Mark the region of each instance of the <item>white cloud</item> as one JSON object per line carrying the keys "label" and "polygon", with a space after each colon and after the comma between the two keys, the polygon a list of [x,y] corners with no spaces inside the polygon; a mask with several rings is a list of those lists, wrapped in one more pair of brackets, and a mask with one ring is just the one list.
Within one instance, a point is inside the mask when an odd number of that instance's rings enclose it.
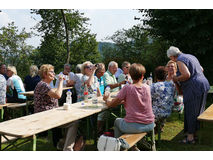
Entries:
{"label": "white cloud", "polygon": [[7,26],[8,23],[12,22],[12,21],[6,13],[2,11],[1,13],[0,11],[0,27]]}

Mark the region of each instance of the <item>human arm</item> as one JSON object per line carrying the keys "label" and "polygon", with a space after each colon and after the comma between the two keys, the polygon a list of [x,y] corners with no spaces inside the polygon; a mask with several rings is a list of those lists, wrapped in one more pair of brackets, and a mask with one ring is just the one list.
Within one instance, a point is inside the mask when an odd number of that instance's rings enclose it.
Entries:
{"label": "human arm", "polygon": [[50,92],[49,90],[48,95],[52,98],[60,99],[62,94],[63,86],[63,75],[59,75],[59,79],[58,77],[59,81],[57,88],[50,89]]}
{"label": "human arm", "polygon": [[177,63],[179,70],[181,74],[180,76],[173,76],[173,81],[176,82],[181,81],[185,81],[189,79],[191,75],[187,67],[183,62],[177,61]]}
{"label": "human arm", "polygon": [[122,102],[123,101],[118,98],[117,97],[111,100],[108,99],[110,98],[104,95],[103,100],[107,103],[105,104],[109,107],[107,108],[114,107],[115,107],[121,104]]}

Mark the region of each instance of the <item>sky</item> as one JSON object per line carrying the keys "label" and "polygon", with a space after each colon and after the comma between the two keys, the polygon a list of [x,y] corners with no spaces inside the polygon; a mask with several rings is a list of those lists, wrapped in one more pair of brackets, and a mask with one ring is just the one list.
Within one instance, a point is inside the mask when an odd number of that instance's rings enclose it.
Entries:
{"label": "sky", "polygon": [[[134,19],[135,15],[137,17],[141,15],[135,8],[152,8],[156,9],[163,8],[183,8],[209,8],[208,0],[200,6],[200,2],[194,0],[192,4],[190,1],[180,0],[176,1],[164,0],[159,1],[155,0],[143,1],[145,0],[132,0],[127,2],[124,0],[109,0],[105,1],[99,0],[89,0],[85,1],[81,0],[76,1],[68,0],[60,0],[60,2],[55,0],[38,0],[34,1],[26,0],[20,0],[16,1],[10,0],[8,1],[4,1],[3,4],[1,2],[0,10],[3,12],[0,12],[0,28],[6,25],[10,22],[14,21],[16,26],[18,26],[19,30],[25,27],[28,32],[32,30],[31,28],[37,24],[41,17],[35,15],[30,14],[30,8],[35,9],[59,9],[64,8],[68,9],[70,8],[77,9],[86,14],[84,15],[90,19],[89,23],[92,25],[88,28],[92,31],[90,32],[96,34],[97,41],[106,41],[104,37],[110,36],[118,30],[131,28],[134,25],[140,22]],[[40,45],[40,37],[35,37],[35,36],[28,40],[27,39],[27,43],[36,47]],[[36,18],[36,20],[33,19],[32,16]],[[13,1],[13,3],[10,2]]]}
{"label": "sky", "polygon": [[[85,17],[87,17],[91,20],[87,21],[92,25],[88,26],[91,31],[91,33],[93,33],[97,34],[96,39],[97,37],[97,41],[106,41],[105,37],[113,35],[114,32],[118,30],[131,28],[134,25],[139,23],[139,21],[135,20],[134,21],[134,16],[140,16],[140,15],[137,10],[129,9],[80,9],[79,11],[83,13],[85,13]],[[13,21],[20,31],[23,28],[25,28],[27,32],[32,31],[36,32],[37,31],[30,29],[34,26],[41,20],[40,16],[35,15],[30,13],[30,9],[1,9],[0,16],[0,28],[3,26],[7,26],[8,23]],[[27,43],[36,47],[39,46],[40,42],[40,37],[33,36],[29,41],[28,39]],[[36,18],[36,20],[32,18],[32,17]]]}

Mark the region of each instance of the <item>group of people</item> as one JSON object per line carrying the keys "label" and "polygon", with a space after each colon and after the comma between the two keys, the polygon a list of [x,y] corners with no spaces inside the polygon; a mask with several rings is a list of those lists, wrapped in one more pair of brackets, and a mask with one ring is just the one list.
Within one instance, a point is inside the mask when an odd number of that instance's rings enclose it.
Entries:
{"label": "group of people", "polygon": [[[108,65],[107,72],[103,63],[93,64],[89,61],[77,65],[75,73],[71,72],[71,67],[68,63],[64,65],[64,70],[56,76],[53,65],[45,64],[40,67],[39,74],[39,78],[34,78],[36,86],[26,86],[27,82],[30,81],[30,77],[26,77],[23,85],[17,87],[16,83],[20,81],[14,68],[7,66],[7,77],[8,75],[7,86],[13,86],[19,94],[19,89],[24,91],[24,87],[29,88],[34,90],[34,113],[40,112],[60,106],[65,102],[66,94],[62,87],[73,86],[72,95],[73,99],[73,103],[81,101],[84,99],[85,86],[88,90],[88,98],[92,98],[95,89],[97,92],[97,96],[102,96],[108,107],[115,107],[123,103],[126,113],[125,118],[117,118],[114,123],[114,136],[118,137],[125,133],[133,133],[148,132],[154,129],[155,124],[162,123],[171,114],[175,96],[178,95],[183,95],[184,111],[184,130],[187,136],[180,142],[185,143],[195,143],[196,132],[199,128],[199,123],[196,118],[204,111],[207,94],[210,87],[208,82],[203,73],[203,69],[196,57],[192,55],[183,53],[176,47],[172,46],[167,51],[167,55],[170,60],[166,66],[160,66],[156,67],[154,73],[155,83],[149,84],[144,83],[144,77],[146,70],[142,64],[136,63],[131,64],[125,60],[122,65],[122,69],[118,75],[118,65],[115,61],[111,61]],[[63,150],[80,150],[83,145],[83,139],[80,141],[76,139],[78,127],[80,122],[76,121],[66,125],[66,134],[63,138],[60,127],[52,130],[53,134],[53,143],[56,147],[61,141]],[[97,122],[98,134],[103,133],[104,120],[108,117],[105,111],[98,114]],[[6,80],[1,70],[0,80],[1,92],[0,90],[1,103],[6,103],[1,99],[7,96],[2,94],[6,89]],[[110,87],[111,92],[119,91],[116,98],[109,100],[109,94],[105,94],[106,87]],[[18,99],[25,99],[25,97],[21,97],[18,95]],[[56,78],[56,84],[53,83]]]}

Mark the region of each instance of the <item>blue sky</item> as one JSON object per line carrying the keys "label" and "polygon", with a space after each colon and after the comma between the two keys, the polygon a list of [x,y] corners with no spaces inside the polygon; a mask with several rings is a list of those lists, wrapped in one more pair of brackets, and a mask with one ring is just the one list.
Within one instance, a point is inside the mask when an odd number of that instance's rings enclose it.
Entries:
{"label": "blue sky", "polygon": [[[140,15],[137,10],[129,9],[80,9],[80,13],[81,12],[85,13],[85,17],[91,18],[90,19],[89,23],[91,24],[88,28],[92,31],[90,32],[98,35],[96,37],[98,41],[106,41],[104,40],[106,36],[110,36],[116,31],[124,28],[125,29],[131,28],[135,24],[139,23],[138,21],[134,20],[134,16],[138,16]],[[22,28],[26,28],[26,31],[31,31],[33,26],[35,26],[38,21],[35,21],[40,20],[40,17],[33,14],[30,14],[30,10],[28,9],[1,9],[0,16],[0,27],[7,25],[10,22],[14,21],[16,26],[18,26],[20,31]],[[40,43],[40,37],[34,37],[27,41],[29,45],[38,46]],[[35,20],[31,17],[33,17],[37,19]]]}
{"label": "blue sky", "polygon": [[[133,0],[129,1],[121,0],[109,0],[105,1],[99,0],[80,0],[76,1],[68,0],[60,0],[60,2],[55,0],[38,0],[34,1],[26,0],[8,0],[1,3],[0,10],[3,10],[0,13],[0,27],[6,25],[10,22],[14,21],[16,26],[18,26],[20,30],[25,27],[27,32],[31,31],[30,27],[31,28],[38,22],[31,18],[32,16],[39,20],[39,16],[34,15],[30,14],[30,8],[53,9],[69,8],[80,9],[81,12],[84,12],[86,17],[90,18],[89,24],[91,24],[90,28],[92,33],[96,33],[97,35],[96,37],[98,41],[106,41],[103,39],[107,36],[111,36],[115,31],[123,29],[128,29],[140,22],[134,20],[134,16],[141,16],[135,8],[152,8],[156,9],[163,8],[183,8],[208,8],[212,6],[208,4],[210,0],[206,0],[204,4],[196,0],[193,1],[193,3],[189,0],[188,1],[182,0],[175,1],[165,0],[160,1],[158,0]],[[27,41],[27,43],[36,47],[40,44],[40,37],[33,37]]]}

